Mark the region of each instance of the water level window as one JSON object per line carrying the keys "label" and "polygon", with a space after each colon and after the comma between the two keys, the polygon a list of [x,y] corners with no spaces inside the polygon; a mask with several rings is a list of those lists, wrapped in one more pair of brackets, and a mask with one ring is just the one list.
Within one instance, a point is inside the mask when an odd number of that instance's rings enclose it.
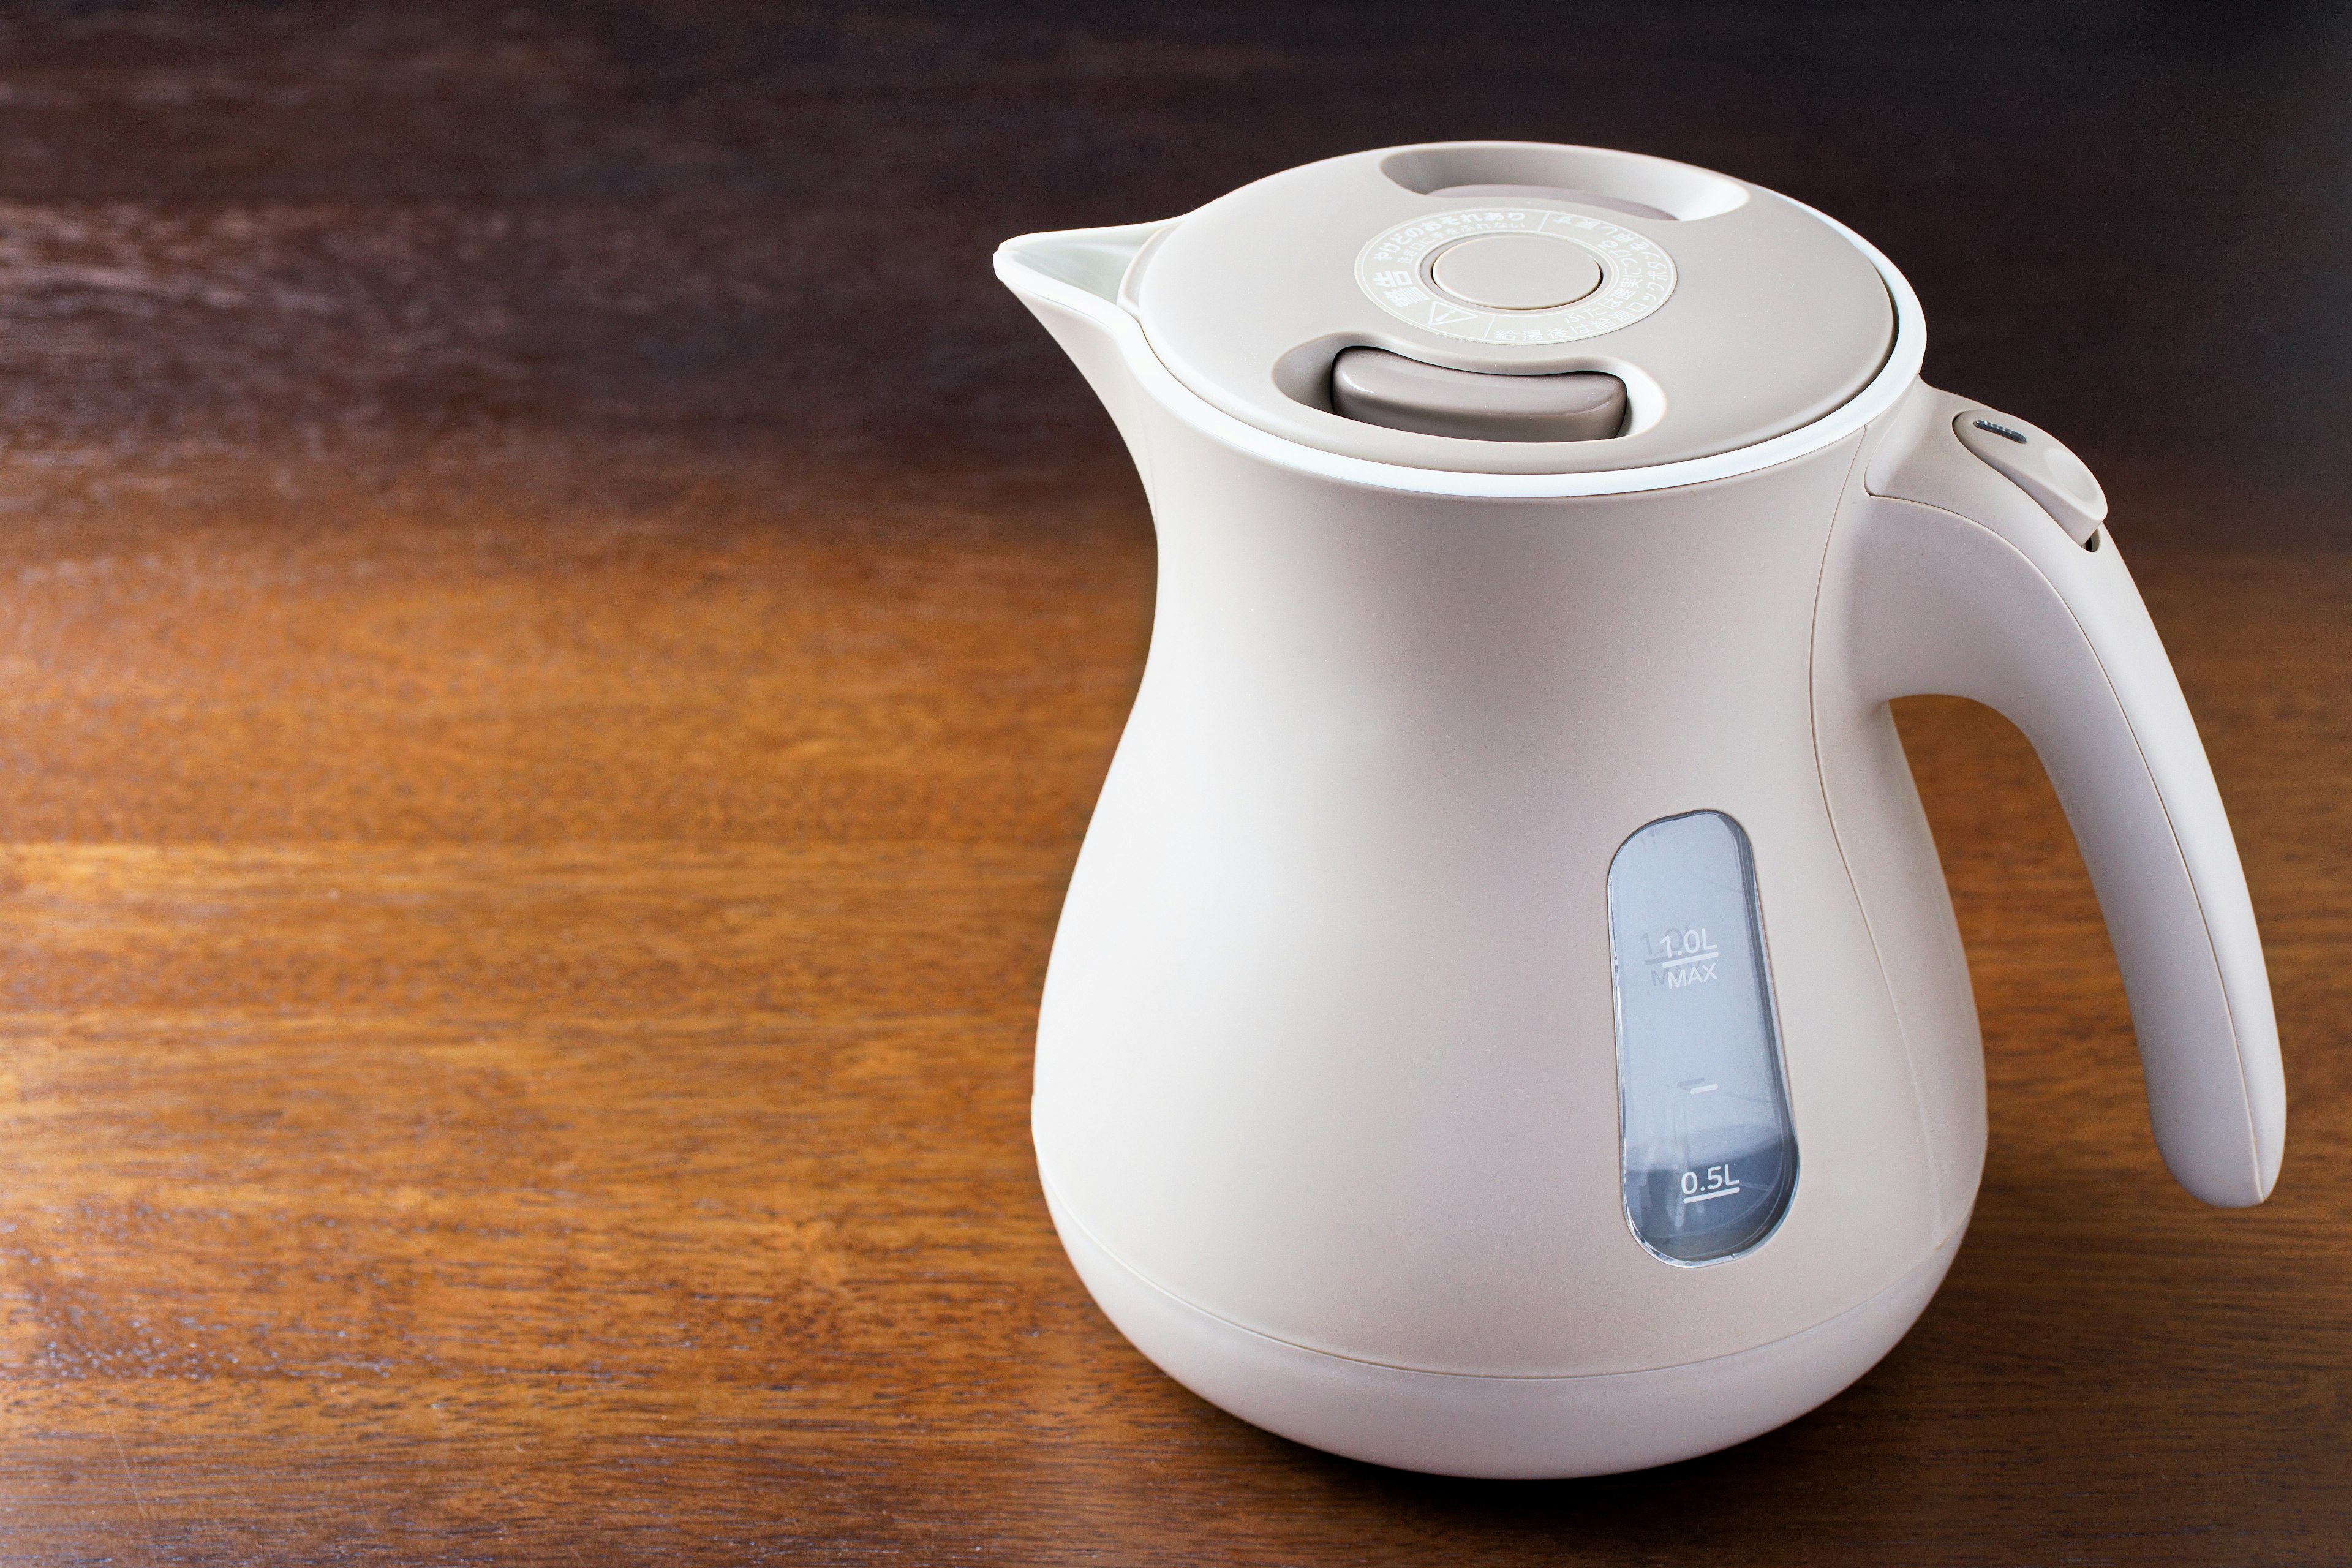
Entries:
{"label": "water level window", "polygon": [[1798,1168],[1748,837],[1737,822],[1719,812],[1701,811],[1654,821],[1630,837],[1612,859],[1607,882],[1614,981],[1625,1211],[1634,1234],[1651,1253],[1670,1263],[1690,1265],[1727,1259],[1768,1237],[1787,1209]]}

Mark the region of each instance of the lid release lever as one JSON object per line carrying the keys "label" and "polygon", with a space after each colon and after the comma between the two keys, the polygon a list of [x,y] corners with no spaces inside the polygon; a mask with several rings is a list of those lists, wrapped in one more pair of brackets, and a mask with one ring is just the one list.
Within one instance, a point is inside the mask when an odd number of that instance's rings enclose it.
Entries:
{"label": "lid release lever", "polygon": [[2109,509],[2104,490],[2086,465],[2063,443],[2025,421],[1981,408],[1971,408],[1956,416],[1953,428],[1965,447],[2032,496],[2078,545],[2095,551],[2098,530]]}
{"label": "lid release lever", "polygon": [[1627,404],[1624,384],[1613,375],[1593,372],[1528,375],[1471,372],[1429,364],[1378,349],[1358,346],[1339,353],[1332,368],[1331,400],[1334,412],[1360,422],[1427,435],[1486,441],[1555,442],[1616,437],[1624,425]]}

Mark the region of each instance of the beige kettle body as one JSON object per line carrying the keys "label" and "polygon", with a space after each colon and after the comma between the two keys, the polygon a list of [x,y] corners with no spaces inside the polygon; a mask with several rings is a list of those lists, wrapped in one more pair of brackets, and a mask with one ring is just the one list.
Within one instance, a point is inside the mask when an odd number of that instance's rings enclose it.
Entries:
{"label": "beige kettle body", "polygon": [[2091,871],[2129,994],[2158,1143],[2182,1184],[2213,1205],[2260,1203],[2280,1167],[2284,1097],[2265,968],[2237,853],[2200,740],[2084,467],[2041,429],[1922,384],[1919,306],[1895,268],[1848,229],[1786,197],[1701,169],[1612,151],[1521,143],[1449,143],[1369,152],[1276,174],[1167,224],[1023,237],[998,251],[998,274],[1055,334],[1112,414],[1145,481],[1160,540],[1158,606],[1147,670],[1069,888],[1040,1015],[1033,1134],[1052,1218],[1087,1287],[1137,1348],[1203,1398],[1297,1441],[1391,1466],[1486,1478],[1579,1476],[1657,1465],[1743,1441],[1830,1399],[1902,1337],[1941,1281],[1968,1224],[1985,1149],[1984,1079],[1970,984],[1939,867],[1886,703],[1912,692],[1977,698],[2019,723],[2052,775]]}

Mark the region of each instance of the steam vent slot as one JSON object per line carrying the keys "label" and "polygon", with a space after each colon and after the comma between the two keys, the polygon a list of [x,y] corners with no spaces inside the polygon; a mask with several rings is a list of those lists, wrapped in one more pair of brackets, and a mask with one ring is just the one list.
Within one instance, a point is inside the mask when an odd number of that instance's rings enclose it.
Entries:
{"label": "steam vent slot", "polygon": [[1448,186],[1426,193],[1439,198],[1475,198],[1495,200],[1551,200],[1618,212],[1655,220],[1677,221],[1674,214],[1633,199],[1609,195],[1588,190],[1530,184],[1492,184]]}
{"label": "steam vent slot", "polygon": [[1381,170],[1390,180],[1408,190],[1437,197],[1495,200],[1554,200],[1612,209],[1633,216],[1692,222],[1730,212],[1748,202],[1748,187],[1720,175],[1663,160],[1595,149],[1522,143],[1483,142],[1433,145],[1401,150],[1381,160]]}
{"label": "steam vent slot", "polygon": [[1614,376],[1591,372],[1532,375],[1482,374],[1432,365],[1377,349],[1356,347],[1339,353],[1332,368],[1331,396],[1333,411],[1356,421],[1421,434],[1485,441],[1553,442],[1606,439],[1619,435],[1626,418],[1625,385]]}

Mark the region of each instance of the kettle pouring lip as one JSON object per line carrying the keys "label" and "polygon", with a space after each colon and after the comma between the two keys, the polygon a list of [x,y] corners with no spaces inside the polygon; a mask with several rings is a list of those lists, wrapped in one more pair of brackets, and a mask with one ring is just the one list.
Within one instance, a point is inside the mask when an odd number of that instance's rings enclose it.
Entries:
{"label": "kettle pouring lip", "polygon": [[1184,220],[1179,217],[1144,224],[1024,234],[1001,243],[992,258],[997,278],[1026,303],[1049,305],[1083,318],[1114,345],[1137,390],[1203,437],[1275,467],[1356,488],[1456,498],[1535,500],[1632,494],[1741,477],[1810,455],[1853,434],[1893,408],[1920,375],[1926,342],[1924,315],[1915,290],[1888,258],[1848,226],[1803,204],[1796,204],[1837,232],[1871,262],[1886,288],[1896,319],[1895,340],[1880,370],[1855,395],[1818,420],[1760,442],[1709,456],[1648,467],[1558,474],[1489,473],[1419,468],[1330,453],[1264,430],[1218,408],[1183,384],[1159,358],[1128,303],[1124,284],[1134,260],[1153,240]]}
{"label": "kettle pouring lip", "polygon": [[1020,294],[1024,289],[1005,273],[1008,263],[1123,308],[1132,310],[1124,287],[1136,259],[1157,237],[1183,220],[1180,217],[1132,225],[1023,234],[1003,241],[996,251],[998,275]]}

